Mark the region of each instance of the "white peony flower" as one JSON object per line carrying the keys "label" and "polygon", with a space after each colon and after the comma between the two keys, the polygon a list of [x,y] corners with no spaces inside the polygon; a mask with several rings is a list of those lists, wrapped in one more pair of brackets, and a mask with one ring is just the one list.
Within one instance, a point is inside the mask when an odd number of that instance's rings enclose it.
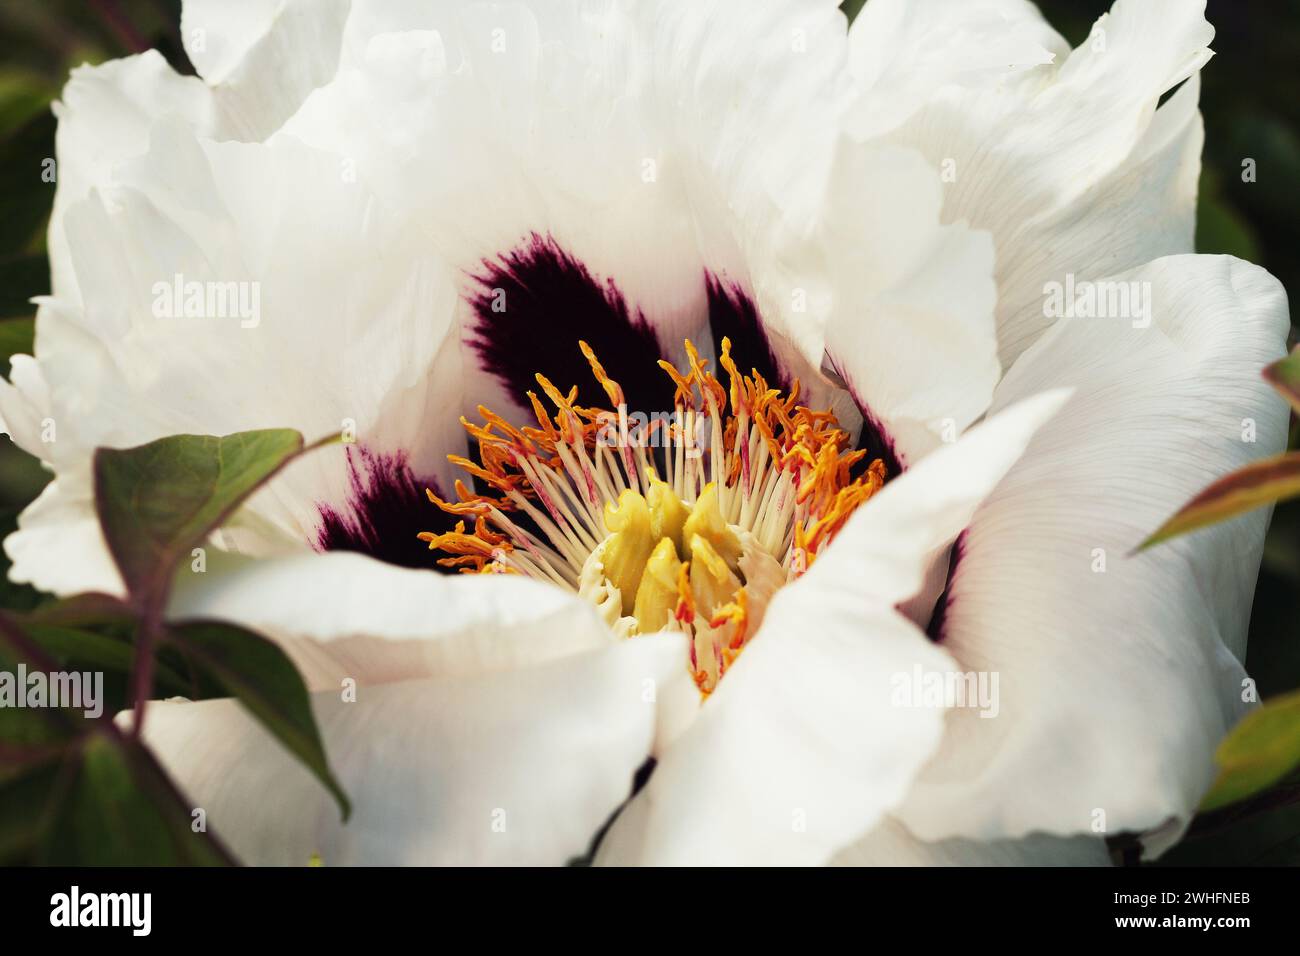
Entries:
{"label": "white peony flower", "polygon": [[[325,790],[231,701],[153,704],[145,735],[217,832],[248,862],[559,862],[583,852],[653,755],[654,769],[599,843],[600,863],[1105,862],[1104,835],[1137,831],[1156,853],[1179,836],[1212,776],[1212,748],[1240,715],[1245,633],[1266,518],[1258,513],[1133,557],[1142,537],[1212,478],[1283,446],[1286,412],[1257,372],[1284,351],[1286,296],[1266,272],[1236,259],[1190,255],[1201,138],[1196,83],[1212,34],[1197,0],[1121,0],[1074,52],[1021,0],[871,0],[850,31],[832,0],[464,4],[386,0],[186,2],[182,28],[200,78],[179,77],[155,53],[75,71],[58,108],[59,185],[49,237],[53,292],[39,304],[35,358],[18,357],[0,399],[5,429],[56,474],[6,543],[15,579],[58,593],[124,590],[94,517],[91,452],[171,435],[283,427],[356,439],[303,457],[258,493],[213,543],[231,554],[178,581],[171,612],[237,620],[282,642],[306,677],[333,767],[356,808],[345,826]],[[642,434],[650,448],[601,437],[624,411],[679,416]],[[966,678],[993,697],[930,700],[932,679]],[[501,574],[437,576],[442,561]]]}

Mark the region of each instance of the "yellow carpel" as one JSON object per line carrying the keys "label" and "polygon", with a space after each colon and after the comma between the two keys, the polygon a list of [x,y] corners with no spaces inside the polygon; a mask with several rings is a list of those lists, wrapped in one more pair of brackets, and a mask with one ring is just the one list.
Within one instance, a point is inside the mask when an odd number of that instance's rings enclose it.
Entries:
{"label": "yellow carpel", "polygon": [[707,618],[711,618],[716,609],[730,603],[741,585],[741,581],[707,539],[698,533],[690,538],[691,557],[690,568],[690,581],[692,594],[697,613]]}
{"label": "yellow carpel", "polygon": [[647,501],[651,517],[651,531],[656,540],[667,538],[672,541],[680,558],[686,554],[683,536],[683,529],[689,515],[688,509],[669,485],[654,475],[650,475]]}
{"label": "yellow carpel", "polygon": [[640,633],[653,633],[665,627],[674,615],[678,601],[678,579],[684,564],[678,558],[676,545],[669,537],[663,537],[659,541],[646,564],[636,595],[634,613]]}
{"label": "yellow carpel", "polygon": [[711,551],[721,558],[733,573],[737,570],[742,548],[741,540],[727,524],[720,511],[716,486],[711,482],[703,489],[683,527],[682,540],[694,550],[692,539],[698,536],[707,542]]}
{"label": "yellow carpel", "polygon": [[646,564],[655,547],[656,540],[652,534],[650,513],[645,497],[627,488],[621,493],[616,507],[611,503],[606,504],[604,516],[605,528],[612,533],[606,542],[602,561],[607,579],[620,589],[623,616],[633,615],[637,592]]}

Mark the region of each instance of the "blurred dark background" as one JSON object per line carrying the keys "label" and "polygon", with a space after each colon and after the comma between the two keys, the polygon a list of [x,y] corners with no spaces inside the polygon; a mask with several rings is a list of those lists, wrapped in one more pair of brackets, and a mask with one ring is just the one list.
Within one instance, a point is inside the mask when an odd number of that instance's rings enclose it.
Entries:
{"label": "blurred dark background", "polygon": [[[1216,28],[1215,55],[1203,72],[1202,100],[1206,137],[1197,234],[1198,252],[1228,253],[1265,265],[1295,297],[1300,289],[1300,12],[1300,0],[1208,0],[1208,17]],[[193,73],[179,42],[180,0],[0,0],[0,261],[0,371],[8,372],[8,355],[31,351],[31,296],[49,291],[43,236],[55,186],[41,180],[41,161],[54,155],[54,120],[49,109],[71,68],[155,47],[180,71]],[[1264,697],[1300,687],[1300,500],[1278,507],[1269,536],[1252,621],[1248,666]],[[1300,863],[1300,807],[1294,805],[1188,841],[1165,858],[1172,863]],[[0,537],[9,533],[19,512],[49,478],[35,462],[0,436]],[[1110,8],[1108,0],[1040,0],[1045,17],[1074,45],[1084,40],[1094,19]],[[0,606],[19,606],[35,596],[0,579]],[[1240,165],[1247,156],[1257,161],[1257,182],[1242,182]],[[854,16],[862,0],[849,0],[842,6]],[[0,554],[0,575],[8,568]]]}

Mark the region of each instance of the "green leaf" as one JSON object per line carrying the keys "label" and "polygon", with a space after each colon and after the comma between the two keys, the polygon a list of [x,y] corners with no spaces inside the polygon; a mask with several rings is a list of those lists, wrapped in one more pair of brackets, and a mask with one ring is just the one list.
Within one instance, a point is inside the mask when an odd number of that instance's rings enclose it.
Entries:
{"label": "green leaf", "polygon": [[[192,830],[192,809],[145,746],[137,739],[125,737],[115,725],[111,711],[94,718],[55,708],[0,708],[0,797],[0,817],[13,807],[25,807],[21,826],[0,826],[0,858],[47,865],[197,865],[234,863],[229,854],[210,834]],[[57,670],[57,663],[18,618],[0,611],[0,661],[19,661],[46,672]]]}
{"label": "green leaf", "polygon": [[[91,721],[85,718],[83,712],[53,707],[24,708],[0,706],[0,759],[0,767],[10,760],[22,763],[34,755],[63,743],[86,730]],[[58,668],[46,653],[28,634],[17,618],[7,612],[0,611],[0,670],[15,675],[20,665],[30,672],[37,671],[48,673]]]}
{"label": "green leaf", "polygon": [[35,856],[40,865],[114,866],[129,865],[231,865],[236,861],[211,834],[192,830],[193,810],[149,752],[139,741],[93,733],[68,754],[53,797],[54,809]]}
{"label": "green leaf", "polygon": [[[89,630],[40,625],[29,625],[26,632],[63,670],[84,671],[102,671],[110,678],[121,677],[113,682],[122,686],[109,689],[125,691],[125,677],[131,673],[135,659],[135,648],[131,641]],[[169,697],[182,696],[200,700],[202,695],[196,695],[194,685],[165,660],[159,660],[154,664],[152,697]],[[131,703],[124,695],[109,693],[109,699],[117,710],[127,708]]]}
{"label": "green leaf", "polygon": [[330,769],[311,708],[309,693],[293,663],[277,645],[254,633],[231,624],[213,621],[193,621],[168,626],[167,637],[224,689],[227,695],[237,699],[292,753],[314,772],[338,802],[344,819],[350,814],[349,801]]}
{"label": "green leaf", "polygon": [[[66,712],[51,708],[40,709],[32,708],[0,707],[0,777],[9,765],[22,765],[49,750],[61,746],[83,729],[85,721],[74,717]],[[0,648],[0,667],[12,673],[16,671],[16,662],[8,654],[4,648]]]}
{"label": "green leaf", "polygon": [[161,615],[176,567],[215,529],[220,526],[249,495],[305,449],[299,432],[274,428],[221,437],[185,435],[168,437],[130,450],[96,449],[93,465],[96,507],[106,542],[128,588],[133,609],[139,613],[133,695],[138,727],[142,723],[160,633],[170,638],[167,648],[178,648],[201,682],[241,701],[291,752],[301,759],[337,798],[345,820],[349,812],[348,800],[329,769],[305,687],[293,664],[276,646],[249,631],[218,623],[181,623],[164,632]]}
{"label": "green leaf", "polygon": [[9,764],[0,769],[0,865],[13,866],[31,863],[46,826],[45,818],[48,798],[58,785],[59,762],[56,758],[21,766]]}
{"label": "green leaf", "polygon": [[108,547],[133,598],[160,601],[179,562],[208,537],[252,492],[304,450],[302,435],[287,428],[236,433],[225,437],[186,435],[170,436],[133,449],[96,449],[93,464],[96,507]]}
{"label": "green leaf", "polygon": [[26,629],[29,636],[61,669],[76,670],[93,669],[126,673],[131,670],[134,657],[131,644],[118,639],[90,631],[52,626],[29,625]]}
{"label": "green leaf", "polygon": [[1202,802],[1201,811],[1214,810],[1245,799],[1261,792],[1279,782],[1300,764],[1300,690],[1271,700],[1242,719],[1216,750],[1216,760],[1220,769],[1219,775]]}
{"label": "green leaf", "polygon": [[1300,454],[1286,453],[1252,463],[1211,484],[1168,520],[1138,547],[1140,551],[1183,534],[1233,517],[1262,506],[1300,495]]}
{"label": "green leaf", "polygon": [[24,617],[27,624],[71,628],[106,627],[133,630],[136,622],[136,613],[130,606],[115,596],[94,592],[86,592],[47,604],[30,612]]}
{"label": "green leaf", "polygon": [[1300,414],[1300,348],[1296,348],[1289,356],[1270,365],[1263,372],[1264,378],[1268,381],[1285,397],[1297,414]]}
{"label": "green leaf", "polygon": [[[110,595],[87,593],[44,604],[15,619],[32,643],[61,670],[98,672],[103,674],[103,701],[107,713],[114,713],[131,707],[130,678],[137,659],[135,643],[138,624],[136,612],[122,601]],[[207,689],[186,675],[185,663],[174,654],[163,653],[156,656],[149,698],[181,696],[197,700],[213,695],[203,693]]]}

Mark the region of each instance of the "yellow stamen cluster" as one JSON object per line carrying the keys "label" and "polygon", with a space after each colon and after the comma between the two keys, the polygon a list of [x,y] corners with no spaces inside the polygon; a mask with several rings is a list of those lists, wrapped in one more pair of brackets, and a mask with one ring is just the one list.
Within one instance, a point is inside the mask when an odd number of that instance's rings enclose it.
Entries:
{"label": "yellow stamen cluster", "polygon": [[[535,392],[528,393],[537,426],[516,427],[481,405],[482,425],[461,421],[478,446],[478,461],[451,455],[449,459],[478,481],[478,491],[457,480],[455,502],[427,493],[436,506],[461,518],[452,533],[421,533],[430,548],[444,553],[437,563],[465,571],[518,573],[546,580],[590,598],[619,632],[628,635],[667,629],[684,630],[693,637],[691,668],[702,691],[709,693],[755,632],[772,591],[808,568],[856,508],[882,486],[887,475],[880,459],[853,475],[866,452],[852,450],[849,437],[829,411],[814,411],[798,404],[798,382],[785,397],[758,373],[740,374],[724,338],[719,361],[730,380],[725,389],[691,342],[686,341],[687,370],[659,362],[676,385],[674,411],[629,436],[623,390],[606,372],[587,343],[578,343],[614,410],[579,407],[576,387],[564,394],[540,373],[535,379],[555,410],[549,411]],[[609,441],[611,420],[621,423],[620,442]]]}

